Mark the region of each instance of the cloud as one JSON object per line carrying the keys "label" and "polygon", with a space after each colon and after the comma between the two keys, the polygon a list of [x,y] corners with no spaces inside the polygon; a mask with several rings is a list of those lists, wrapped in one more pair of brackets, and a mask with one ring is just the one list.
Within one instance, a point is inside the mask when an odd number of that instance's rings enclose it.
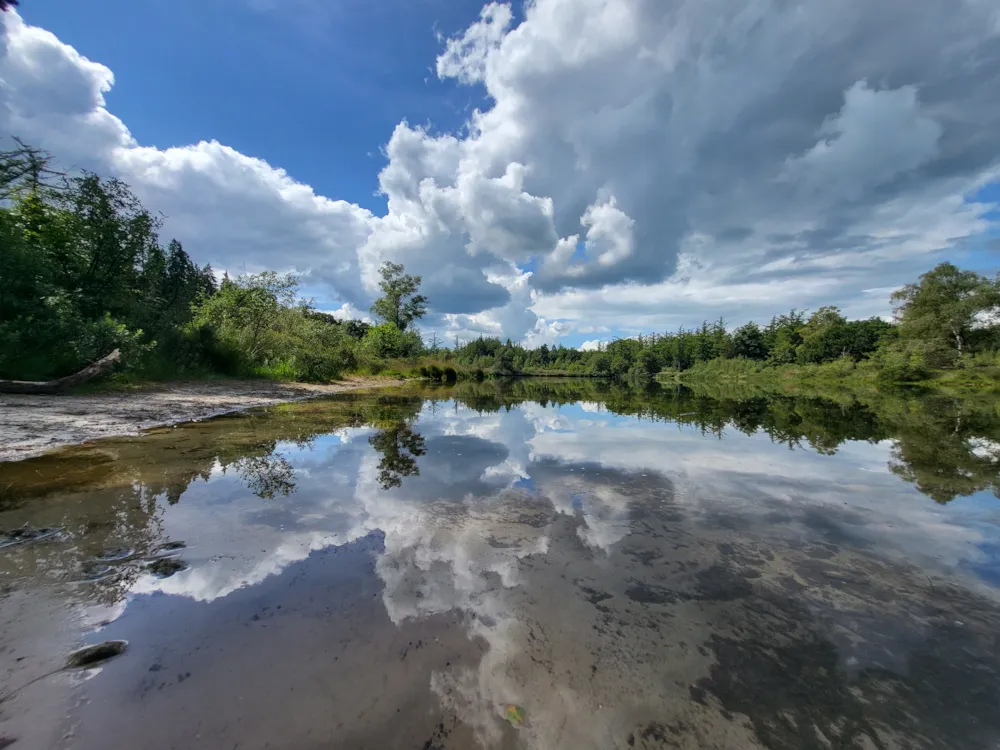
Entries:
{"label": "cloud", "polygon": [[367,312],[359,309],[350,303],[346,303],[336,309],[324,311],[332,315],[339,320],[360,320],[367,323],[374,323],[373,319],[369,316]]}
{"label": "cloud", "polygon": [[928,0],[917,14],[905,0],[786,3],[778,0],[679,0],[534,0],[518,22],[506,3],[489,3],[469,28],[446,40],[435,65],[438,76],[484,93],[486,104],[456,133],[400,122],[387,139],[378,185],[388,207],[381,217],[358,205],[321,196],[283,170],[212,140],[162,149],[138,143],[105,103],[114,73],[11,12],[0,18],[0,128],[53,151],[60,162],[122,176],[150,207],[167,215],[167,233],[179,236],[196,259],[218,267],[283,267],[331,288],[330,299],[364,311],[377,291],[377,266],[390,259],[421,275],[432,305],[427,330],[543,342],[585,329],[644,330],[695,324],[704,318],[766,318],[785,307],[834,303],[875,314],[888,313],[861,290],[897,286],[991,231],[993,205],[969,198],[1000,175],[1000,103],[993,91],[1000,72],[1000,25],[994,5],[980,0]]}
{"label": "cloud", "polygon": [[858,82],[845,92],[845,102],[840,112],[826,121],[820,131],[826,137],[818,142],[801,157],[790,161],[788,171],[790,179],[798,179],[813,189],[827,191],[831,198],[861,195],[867,188],[884,183],[925,163],[934,156],[942,130],[941,126],[922,112],[915,87],[905,86],[895,90],[876,91],[869,88],[866,82]]}
{"label": "cloud", "polygon": [[602,349],[606,342],[599,339],[584,341],[579,347],[579,351],[598,351]]}
{"label": "cloud", "polygon": [[450,77],[458,79],[464,83],[482,82],[485,78],[487,62],[491,54],[501,43],[513,20],[513,16],[510,6],[502,3],[492,2],[482,8],[479,20],[475,22],[460,36],[447,40],[446,48],[437,61],[437,75],[442,78]]}

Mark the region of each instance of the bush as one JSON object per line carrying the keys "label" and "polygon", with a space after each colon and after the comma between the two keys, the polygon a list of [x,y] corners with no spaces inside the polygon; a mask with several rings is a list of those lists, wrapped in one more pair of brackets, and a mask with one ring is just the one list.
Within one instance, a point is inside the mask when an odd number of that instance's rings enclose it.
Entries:
{"label": "bush", "polygon": [[958,361],[957,366],[965,368],[992,367],[996,367],[1000,366],[1000,351],[984,351],[962,356]]}
{"label": "bush", "polygon": [[381,359],[402,358],[410,357],[419,355],[423,347],[419,334],[414,331],[402,331],[391,323],[385,323],[380,325],[369,328],[365,334],[361,344],[363,349],[369,356]]}
{"label": "bush", "polygon": [[0,377],[33,380],[62,377],[78,371],[88,364],[105,356],[115,349],[120,349],[124,367],[133,368],[142,362],[153,345],[142,342],[142,331],[133,331],[107,314],[95,320],[86,320],[66,297],[58,296],[42,301],[35,314],[27,319],[0,322]]}
{"label": "bush", "polygon": [[844,355],[821,366],[824,371],[835,376],[847,376],[855,370],[856,366],[855,360],[849,355]]}
{"label": "bush", "polygon": [[710,379],[714,378],[735,379],[750,377],[762,371],[765,367],[765,363],[755,360],[740,357],[728,359],[719,358],[696,363],[684,374],[693,379],[701,378]]}
{"label": "bush", "polygon": [[457,382],[458,378],[458,374],[455,368],[451,366],[446,366],[443,370],[443,378],[446,383],[453,383]]}
{"label": "bush", "polygon": [[878,382],[885,384],[892,383],[900,383],[920,381],[927,378],[929,374],[929,368],[923,352],[902,342],[896,342],[882,348],[873,358],[878,368],[876,377]]}
{"label": "bush", "polygon": [[301,352],[294,361],[295,374],[293,379],[311,382],[320,382],[332,380],[339,378],[343,370],[343,360],[338,349],[318,349],[318,350]]}
{"label": "bush", "polygon": [[186,375],[196,375],[212,373],[234,376],[240,373],[242,366],[240,353],[220,340],[213,329],[208,326],[189,326],[182,329],[175,328],[164,331],[157,342],[149,361],[143,369],[143,374],[154,379],[162,379]]}

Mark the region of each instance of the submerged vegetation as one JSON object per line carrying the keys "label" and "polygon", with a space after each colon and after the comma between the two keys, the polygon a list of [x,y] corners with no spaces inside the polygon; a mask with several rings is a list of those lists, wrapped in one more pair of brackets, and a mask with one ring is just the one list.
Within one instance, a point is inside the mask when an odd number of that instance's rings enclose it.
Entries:
{"label": "submerged vegetation", "polygon": [[371,310],[380,323],[338,319],[300,298],[297,277],[272,271],[217,276],[210,267],[195,264],[177,240],[160,245],[161,219],[148,211],[124,183],[86,173],[70,178],[51,169],[46,154],[19,143],[15,149],[0,153],[0,379],[37,380],[64,376],[119,348],[126,378],[151,379],[227,376],[323,381],[351,372],[388,373],[448,382],[520,375],[579,376],[637,381],[750,382],[762,388],[787,389],[814,382],[864,388],[903,383],[930,383],[957,389],[992,389],[1000,372],[1000,282],[944,262],[892,295],[896,320],[848,320],[837,307],[822,307],[811,314],[795,310],[774,317],[764,326],[751,322],[730,331],[724,320],[674,332],[616,339],[590,352],[562,346],[527,348],[511,341],[482,337],[448,348],[423,340],[416,325],[427,311],[428,299],[420,294],[420,277],[407,274],[402,264],[386,263],[381,267],[381,295]]}

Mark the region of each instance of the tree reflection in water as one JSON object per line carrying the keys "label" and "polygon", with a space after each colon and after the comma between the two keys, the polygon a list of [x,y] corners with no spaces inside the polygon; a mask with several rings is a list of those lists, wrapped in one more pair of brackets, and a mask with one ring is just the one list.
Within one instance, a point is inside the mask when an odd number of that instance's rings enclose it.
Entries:
{"label": "tree reflection in water", "polygon": [[262,456],[246,457],[237,460],[234,465],[238,476],[242,479],[249,490],[262,499],[272,500],[276,497],[289,495],[295,491],[296,487],[294,480],[294,469],[291,463],[283,456],[276,453]]}
{"label": "tree reflection in water", "polygon": [[369,438],[369,443],[380,455],[378,481],[383,490],[400,487],[404,477],[419,476],[419,469],[416,458],[426,453],[424,438],[405,422],[400,422],[392,427],[381,430]]}
{"label": "tree reflection in water", "polygon": [[740,383],[700,384],[693,388],[652,384],[637,386],[597,380],[526,379],[504,382],[461,383],[454,389],[427,390],[428,398],[453,399],[483,413],[508,410],[523,402],[558,405],[589,401],[610,412],[643,420],[670,422],[689,426],[722,440],[731,429],[749,435],[761,432],[790,449],[807,447],[821,454],[833,455],[845,441],[892,442],[889,470],[937,502],[944,503],[986,490],[1000,497],[1000,401],[995,394],[972,394],[968,396],[900,390],[847,392],[842,390],[814,388],[793,393],[769,392]]}

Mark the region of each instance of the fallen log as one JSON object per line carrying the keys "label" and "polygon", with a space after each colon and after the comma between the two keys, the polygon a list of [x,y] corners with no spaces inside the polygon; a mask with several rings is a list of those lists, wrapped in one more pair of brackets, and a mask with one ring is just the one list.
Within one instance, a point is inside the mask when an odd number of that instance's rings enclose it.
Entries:
{"label": "fallen log", "polygon": [[111,370],[120,361],[120,350],[116,349],[108,355],[96,361],[74,374],[50,381],[40,381],[0,380],[0,393],[11,393],[41,395],[46,395],[62,393],[95,377]]}

